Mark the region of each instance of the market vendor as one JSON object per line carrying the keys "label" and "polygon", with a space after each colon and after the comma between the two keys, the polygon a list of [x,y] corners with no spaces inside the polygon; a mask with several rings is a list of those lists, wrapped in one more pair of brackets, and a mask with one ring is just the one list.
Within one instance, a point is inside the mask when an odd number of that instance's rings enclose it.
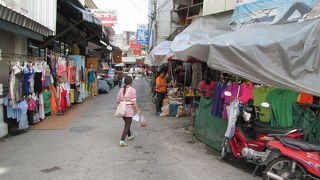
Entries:
{"label": "market vendor", "polygon": [[215,87],[215,82],[210,80],[212,79],[208,76],[206,79],[206,80],[200,82],[198,86],[198,90],[200,95],[206,97],[211,97],[213,94]]}
{"label": "market vendor", "polygon": [[156,114],[159,115],[161,114],[161,109],[163,100],[165,97],[165,95],[167,91],[167,83],[164,77],[165,77],[166,74],[163,70],[158,77],[157,76],[155,90],[157,94],[156,103]]}

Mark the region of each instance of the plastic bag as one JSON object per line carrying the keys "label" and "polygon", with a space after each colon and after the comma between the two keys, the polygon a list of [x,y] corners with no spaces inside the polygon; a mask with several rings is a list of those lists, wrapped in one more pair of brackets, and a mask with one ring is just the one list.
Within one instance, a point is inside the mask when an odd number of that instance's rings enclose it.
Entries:
{"label": "plastic bag", "polygon": [[140,118],[140,127],[147,127],[147,123],[144,117],[144,116],[141,115]]}
{"label": "plastic bag", "polygon": [[137,114],[133,116],[132,119],[134,121],[139,122],[141,117],[139,114]]}
{"label": "plastic bag", "polygon": [[161,117],[168,116],[169,116],[170,111],[169,106],[169,104],[168,104],[166,105],[165,105],[161,108],[162,112],[160,115]]}

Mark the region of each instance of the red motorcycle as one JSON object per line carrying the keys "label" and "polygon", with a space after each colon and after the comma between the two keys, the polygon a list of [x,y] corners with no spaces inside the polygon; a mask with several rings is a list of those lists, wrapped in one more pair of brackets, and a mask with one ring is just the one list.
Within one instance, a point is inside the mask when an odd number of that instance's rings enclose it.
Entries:
{"label": "red motorcycle", "polygon": [[276,179],[277,180],[287,180],[320,179],[320,145],[283,137],[278,137],[276,141],[272,141],[268,143],[268,155],[263,164],[266,165],[263,178],[266,180]]}
{"label": "red motorcycle", "polygon": [[[295,129],[285,129],[265,127],[258,126],[255,122],[259,121],[260,117],[260,114],[257,107],[248,107],[243,105],[239,108],[241,109],[235,125],[234,131],[234,135],[230,138],[225,137],[222,144],[222,151],[221,153],[222,159],[226,159],[232,154],[236,159],[245,158],[248,162],[260,165],[264,160],[268,154],[266,152],[266,147],[267,143],[274,139],[275,135],[296,139],[303,139],[304,135],[299,130]],[[257,166],[256,171],[259,166]]]}

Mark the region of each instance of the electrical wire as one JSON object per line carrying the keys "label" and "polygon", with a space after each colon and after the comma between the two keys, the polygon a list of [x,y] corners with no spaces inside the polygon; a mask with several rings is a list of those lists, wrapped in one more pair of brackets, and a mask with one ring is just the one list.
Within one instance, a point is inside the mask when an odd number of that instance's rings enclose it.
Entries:
{"label": "electrical wire", "polygon": [[135,0],[129,0],[131,3],[132,4],[139,10],[141,10],[139,12],[144,14],[145,15],[146,15],[151,18],[153,17],[151,16],[147,13],[147,11],[146,13],[144,9],[140,9],[142,8],[138,6],[134,1]]}
{"label": "electrical wire", "polygon": [[164,8],[170,3],[171,3],[171,0],[167,0],[160,6],[159,7],[157,10],[157,12],[161,12],[159,11]]}

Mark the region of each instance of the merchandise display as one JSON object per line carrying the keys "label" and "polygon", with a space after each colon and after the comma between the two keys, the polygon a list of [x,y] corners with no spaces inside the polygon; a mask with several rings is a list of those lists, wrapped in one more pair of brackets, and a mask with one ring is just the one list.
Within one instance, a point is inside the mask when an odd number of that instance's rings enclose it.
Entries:
{"label": "merchandise display", "polygon": [[6,107],[9,124],[18,124],[17,129],[22,130],[27,128],[31,125],[36,124],[44,120],[46,116],[58,113],[60,114],[66,111],[71,107],[72,103],[81,102],[85,99],[83,87],[85,82],[79,81],[84,79],[82,75],[85,69],[84,65],[84,58],[77,58],[82,56],[73,56],[73,58],[68,58],[53,54],[41,60],[20,60],[10,61],[9,66],[10,70],[9,79],[9,89],[4,104]]}

